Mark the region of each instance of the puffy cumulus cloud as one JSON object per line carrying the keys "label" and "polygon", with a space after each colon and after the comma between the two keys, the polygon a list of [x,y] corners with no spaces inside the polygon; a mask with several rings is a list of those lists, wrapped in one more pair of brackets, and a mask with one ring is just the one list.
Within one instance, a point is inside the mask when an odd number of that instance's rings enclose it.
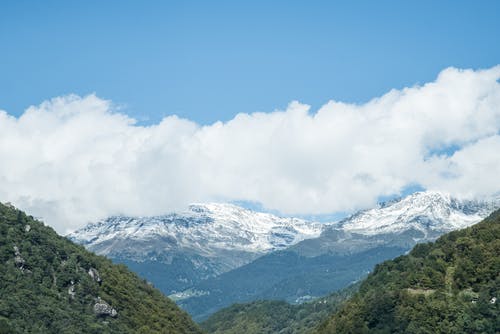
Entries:
{"label": "puffy cumulus cloud", "polygon": [[428,189],[448,191],[458,196],[488,196],[500,192],[500,134],[500,66],[479,71],[449,68],[441,72],[435,81],[421,86],[395,90],[361,105],[330,101],[316,112],[311,112],[309,106],[293,101],[286,110],[267,113],[240,114],[226,123],[218,122],[204,127],[173,115],[152,126],[139,126],[129,117],[113,109],[112,104],[93,95],[84,97],[72,96],[59,97],[28,109],[18,119],[0,111],[0,200],[10,202],[44,219],[62,233],[78,227],[87,222],[113,214],[142,215],[159,214],[185,207],[189,202],[241,200],[260,202],[263,206],[289,214],[315,214],[351,210],[373,205],[379,197],[398,193],[410,184],[419,184]]}

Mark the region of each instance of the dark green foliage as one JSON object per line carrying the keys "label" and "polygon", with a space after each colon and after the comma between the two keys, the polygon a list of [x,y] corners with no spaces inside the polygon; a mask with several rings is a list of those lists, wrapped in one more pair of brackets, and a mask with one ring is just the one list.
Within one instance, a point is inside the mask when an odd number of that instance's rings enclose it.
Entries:
{"label": "dark green foliage", "polygon": [[359,284],[356,284],[340,292],[334,293],[326,297],[310,302],[298,305],[292,305],[283,301],[261,301],[245,304],[237,304],[217,312],[200,325],[209,333],[214,334],[237,334],[241,333],[250,334],[292,334],[305,333],[319,324],[337,309],[338,305],[354,293]]}
{"label": "dark green foliage", "polygon": [[355,281],[363,278],[380,260],[393,258],[403,253],[404,249],[397,247],[379,247],[371,250],[350,255],[341,255],[325,254],[314,257],[302,256],[292,251],[278,251],[261,257],[251,263],[202,282],[195,286],[196,290],[211,292],[208,294],[179,301],[179,305],[190,313],[196,321],[202,321],[215,312],[234,303],[244,303],[259,300],[283,300],[294,303],[297,298],[305,295],[316,296],[322,296],[334,291],[347,287]]}
{"label": "dark green foliage", "polygon": [[499,297],[500,279],[500,210],[482,222],[472,227],[444,235],[434,243],[422,244],[415,247],[410,254],[378,265],[361,286],[359,292],[326,322],[321,325],[316,333],[433,333],[500,333],[500,303],[491,299]]}
{"label": "dark green foliage", "polygon": [[[200,329],[191,320],[187,314],[179,309],[174,303],[122,265],[114,265],[106,258],[94,255],[83,248],[56,234],[53,230],[16,209],[0,204],[0,333],[200,333]],[[97,296],[117,310],[117,317],[96,316],[93,309]],[[88,274],[89,268],[95,268],[100,274],[103,282],[99,283]],[[67,293],[74,282],[74,298]],[[22,262],[16,255],[14,246],[18,249]]]}

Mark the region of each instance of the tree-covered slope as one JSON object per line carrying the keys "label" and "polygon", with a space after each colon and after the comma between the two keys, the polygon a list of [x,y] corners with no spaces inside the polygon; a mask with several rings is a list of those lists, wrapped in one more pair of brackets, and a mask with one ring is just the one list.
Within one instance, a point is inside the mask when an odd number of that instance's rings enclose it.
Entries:
{"label": "tree-covered slope", "polygon": [[8,205],[0,205],[0,333],[201,333],[199,327],[182,311],[174,303],[122,265],[115,265],[103,257],[92,254],[83,248],[58,235],[50,228]]}
{"label": "tree-covered slope", "polygon": [[293,303],[306,297],[319,297],[344,288],[356,281],[363,278],[375,265],[383,260],[393,258],[403,253],[404,249],[397,247],[380,247],[348,256],[331,254],[325,254],[315,257],[302,256],[294,251],[278,251],[264,256],[251,263],[211,279],[206,280],[195,286],[193,290],[200,293],[196,296],[178,301],[179,305],[190,313],[196,321],[203,321],[218,310],[236,303],[245,303],[257,300],[283,300]]}
{"label": "tree-covered slope", "polygon": [[[320,236],[316,238],[309,238],[283,250],[271,253],[256,259],[252,262],[217,276],[194,282],[190,287],[171,295],[181,307],[189,312],[195,320],[200,321],[221,309],[235,303],[244,303],[260,300],[283,300],[293,303],[312,297],[319,297],[346,287],[353,282],[363,278],[377,264],[407,253],[417,243],[433,241],[445,233],[472,225],[479,222],[500,206],[500,199],[489,201],[472,201],[456,199],[448,194],[432,191],[414,193],[404,198],[382,203],[376,208],[361,211],[341,221],[324,227]],[[134,270],[138,270],[151,280],[157,277],[158,266],[149,270],[147,263],[141,263],[141,267],[131,266]],[[156,286],[163,288],[159,281],[154,280]],[[169,287],[176,286],[169,283]]]}
{"label": "tree-covered slope", "polygon": [[326,319],[336,310],[338,306],[356,291],[359,284],[355,284],[350,287],[322,298],[309,302],[298,305],[292,305],[283,301],[258,301],[246,304],[236,304],[221,310],[214,314],[200,325],[210,334],[237,334],[241,333],[252,334],[295,334],[304,333],[315,327]]}
{"label": "tree-covered slope", "polygon": [[363,283],[358,293],[317,330],[317,334],[333,333],[500,333],[500,307],[498,297],[500,282],[500,211],[497,211],[485,220],[469,228],[444,235],[434,243],[417,245],[409,254],[378,265]]}

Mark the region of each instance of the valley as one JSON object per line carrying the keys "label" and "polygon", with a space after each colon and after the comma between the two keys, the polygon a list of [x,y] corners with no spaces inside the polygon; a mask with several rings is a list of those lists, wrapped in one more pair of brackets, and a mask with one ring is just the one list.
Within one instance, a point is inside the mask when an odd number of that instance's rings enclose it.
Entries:
{"label": "valley", "polygon": [[320,223],[256,212],[227,204],[192,205],[187,212],[155,217],[113,217],[90,225],[69,235],[71,240],[84,245],[88,249],[111,258],[116,262],[125,264],[172,298],[199,322],[218,310],[231,304],[261,300],[282,300],[295,304],[320,297],[361,280],[379,263],[406,253],[417,243],[432,241],[445,233],[477,223],[500,205],[500,200],[482,201],[459,200],[443,193],[429,191],[415,193],[407,197],[380,204],[377,208],[361,211],[339,222]]}

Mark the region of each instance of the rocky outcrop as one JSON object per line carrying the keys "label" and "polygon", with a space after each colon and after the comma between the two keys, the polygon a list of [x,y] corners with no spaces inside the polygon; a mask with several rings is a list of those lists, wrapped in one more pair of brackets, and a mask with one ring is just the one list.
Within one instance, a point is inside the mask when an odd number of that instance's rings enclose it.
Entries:
{"label": "rocky outcrop", "polygon": [[94,308],[94,313],[98,316],[104,316],[116,317],[118,314],[116,310],[103,300],[99,297],[98,297],[95,304],[94,305],[93,310]]}
{"label": "rocky outcrop", "polygon": [[15,253],[14,262],[17,267],[22,270],[24,270],[25,262],[26,262],[22,256],[21,255],[18,247],[17,246],[13,246],[14,252]]}
{"label": "rocky outcrop", "polygon": [[74,299],[75,295],[76,295],[75,286],[75,282],[72,280],[71,279],[70,285],[68,289],[68,293],[70,298],[73,299]]}
{"label": "rocky outcrop", "polygon": [[102,282],[102,280],[100,276],[98,271],[94,268],[90,268],[88,271],[88,273],[93,280],[99,284],[103,283]]}

